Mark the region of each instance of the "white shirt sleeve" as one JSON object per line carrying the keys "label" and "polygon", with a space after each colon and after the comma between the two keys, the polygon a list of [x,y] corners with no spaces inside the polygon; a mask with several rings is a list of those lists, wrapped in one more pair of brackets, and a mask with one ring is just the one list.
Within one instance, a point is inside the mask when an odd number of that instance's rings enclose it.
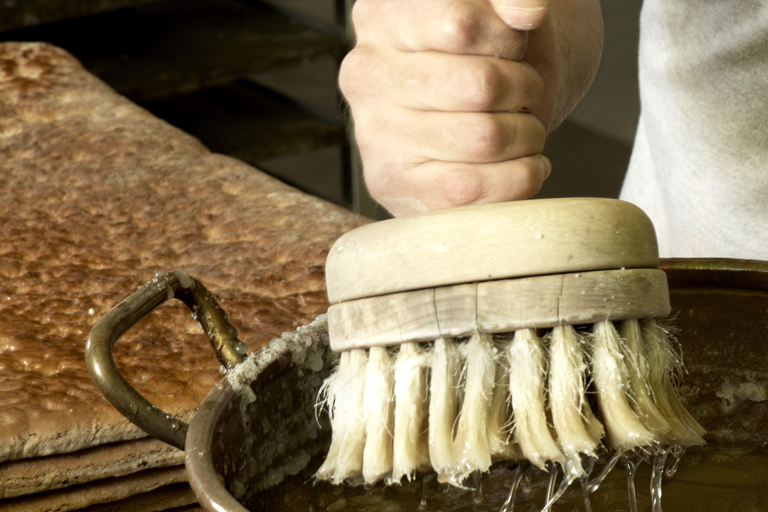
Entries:
{"label": "white shirt sleeve", "polygon": [[768,3],[761,0],[722,1],[645,0],[641,17],[639,74],[641,102],[641,115],[632,156],[620,197],[636,204],[647,212],[656,226],[661,255],[667,257],[733,257],[768,260]]}

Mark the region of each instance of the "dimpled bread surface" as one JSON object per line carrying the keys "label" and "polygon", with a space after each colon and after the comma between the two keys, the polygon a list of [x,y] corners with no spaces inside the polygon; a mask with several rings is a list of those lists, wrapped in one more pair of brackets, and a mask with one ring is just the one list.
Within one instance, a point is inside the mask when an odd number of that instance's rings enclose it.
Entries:
{"label": "dimpled bread surface", "polygon": [[[336,237],[366,221],[347,211],[292,188],[239,161],[209,152],[201,143],[136,106],[85,71],[71,55],[50,45],[34,43],[0,43],[0,348],[0,462],[67,452],[145,436],[107,403],[90,380],[84,361],[84,346],[89,330],[102,315],[159,271],[183,269],[204,283],[216,296],[252,351],[273,337],[307,323],[327,309],[323,270],[326,254]],[[204,335],[179,300],[162,306],[115,345],[114,355],[121,372],[143,395],[166,411],[186,419],[221,377],[218,363]]]}

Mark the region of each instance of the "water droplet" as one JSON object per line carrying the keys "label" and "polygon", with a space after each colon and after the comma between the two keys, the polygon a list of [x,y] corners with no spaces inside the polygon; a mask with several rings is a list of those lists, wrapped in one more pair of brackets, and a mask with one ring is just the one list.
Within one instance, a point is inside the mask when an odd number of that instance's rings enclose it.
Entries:
{"label": "water droplet", "polygon": [[245,343],[241,341],[237,341],[234,348],[237,353],[241,355],[245,355],[246,354],[248,349],[248,345]]}
{"label": "water droplet", "polygon": [[173,420],[171,423],[171,426],[172,430],[176,431],[179,430],[180,426],[179,422],[177,420]]}
{"label": "water droplet", "polygon": [[627,467],[627,488],[630,512],[638,512],[635,485],[635,474],[637,467],[636,462],[625,456],[624,460]]}
{"label": "water droplet", "polygon": [[606,464],[603,469],[598,476],[589,483],[588,488],[588,492],[592,493],[596,491],[611,471],[615,466],[621,456],[621,454],[617,452],[612,457]]}
{"label": "water droplet", "polygon": [[470,476],[472,484],[472,499],[475,504],[480,504],[483,502],[482,479],[482,473],[479,471],[474,471]]}
{"label": "water droplet", "polygon": [[686,449],[681,446],[674,446],[672,449],[673,460],[669,467],[665,470],[665,475],[669,477],[673,477],[676,473],[680,462]]}
{"label": "water droplet", "polygon": [[513,510],[515,498],[521,481],[524,473],[522,464],[518,464],[515,471],[510,488],[509,494],[503,506],[502,507],[501,512],[510,512]]}
{"label": "water droplet", "polygon": [[222,374],[222,375],[227,373],[227,368],[222,364],[219,369],[219,373]]}
{"label": "water droplet", "polygon": [[588,490],[589,482],[589,478],[597,461],[597,457],[587,457],[585,462],[583,465],[585,472],[581,475],[580,480],[582,492],[584,500],[584,508],[585,512],[592,512],[591,503]]}
{"label": "water droplet", "polygon": [[659,450],[654,457],[652,463],[651,484],[650,486],[651,492],[652,512],[662,512],[661,504],[662,490],[662,482],[664,474],[664,467],[667,457],[673,451],[672,447],[665,450]]}
{"label": "water droplet", "polygon": [[422,498],[418,506],[419,510],[426,510],[428,505],[427,504],[427,492],[429,484],[437,477],[433,474],[429,474],[423,477],[422,484]]}
{"label": "water droplet", "polygon": [[194,284],[193,278],[185,271],[181,270],[175,272],[179,280],[179,284],[184,288],[193,288]]}

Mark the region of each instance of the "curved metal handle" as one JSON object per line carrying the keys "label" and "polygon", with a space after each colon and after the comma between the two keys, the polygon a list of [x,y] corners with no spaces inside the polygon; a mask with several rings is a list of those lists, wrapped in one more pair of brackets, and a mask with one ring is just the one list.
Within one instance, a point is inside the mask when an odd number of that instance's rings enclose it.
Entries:
{"label": "curved metal handle", "polygon": [[247,346],[238,340],[236,329],[228,322],[226,313],[218,304],[213,296],[202,284],[184,271],[179,270],[171,273],[157,272],[154,278],[116,306],[96,323],[89,334],[86,346],[86,362],[90,373],[99,390],[117,410],[150,435],[183,450],[187,431],[188,425],[165,413],[137,392],[120,374],[114,362],[112,348],[115,342],[127,331],[161,304],[172,298],[180,299],[193,312],[209,339],[220,362],[228,369],[243,361]]}

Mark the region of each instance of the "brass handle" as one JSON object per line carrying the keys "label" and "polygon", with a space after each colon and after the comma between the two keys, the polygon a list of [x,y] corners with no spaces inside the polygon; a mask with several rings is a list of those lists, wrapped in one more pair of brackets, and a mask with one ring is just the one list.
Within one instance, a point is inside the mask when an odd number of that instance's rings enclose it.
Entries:
{"label": "brass handle", "polygon": [[246,345],[238,340],[236,329],[228,322],[226,313],[205,286],[184,271],[180,270],[171,273],[157,272],[154,278],[116,306],[96,323],[89,334],[86,346],[86,361],[89,371],[99,390],[116,409],[151,436],[183,450],[188,427],[186,423],[175,419],[150,402],[134,389],[120,374],[114,362],[112,348],[115,342],[127,331],[161,304],[172,298],[180,299],[193,312],[209,339],[220,362],[228,369],[243,361]]}

